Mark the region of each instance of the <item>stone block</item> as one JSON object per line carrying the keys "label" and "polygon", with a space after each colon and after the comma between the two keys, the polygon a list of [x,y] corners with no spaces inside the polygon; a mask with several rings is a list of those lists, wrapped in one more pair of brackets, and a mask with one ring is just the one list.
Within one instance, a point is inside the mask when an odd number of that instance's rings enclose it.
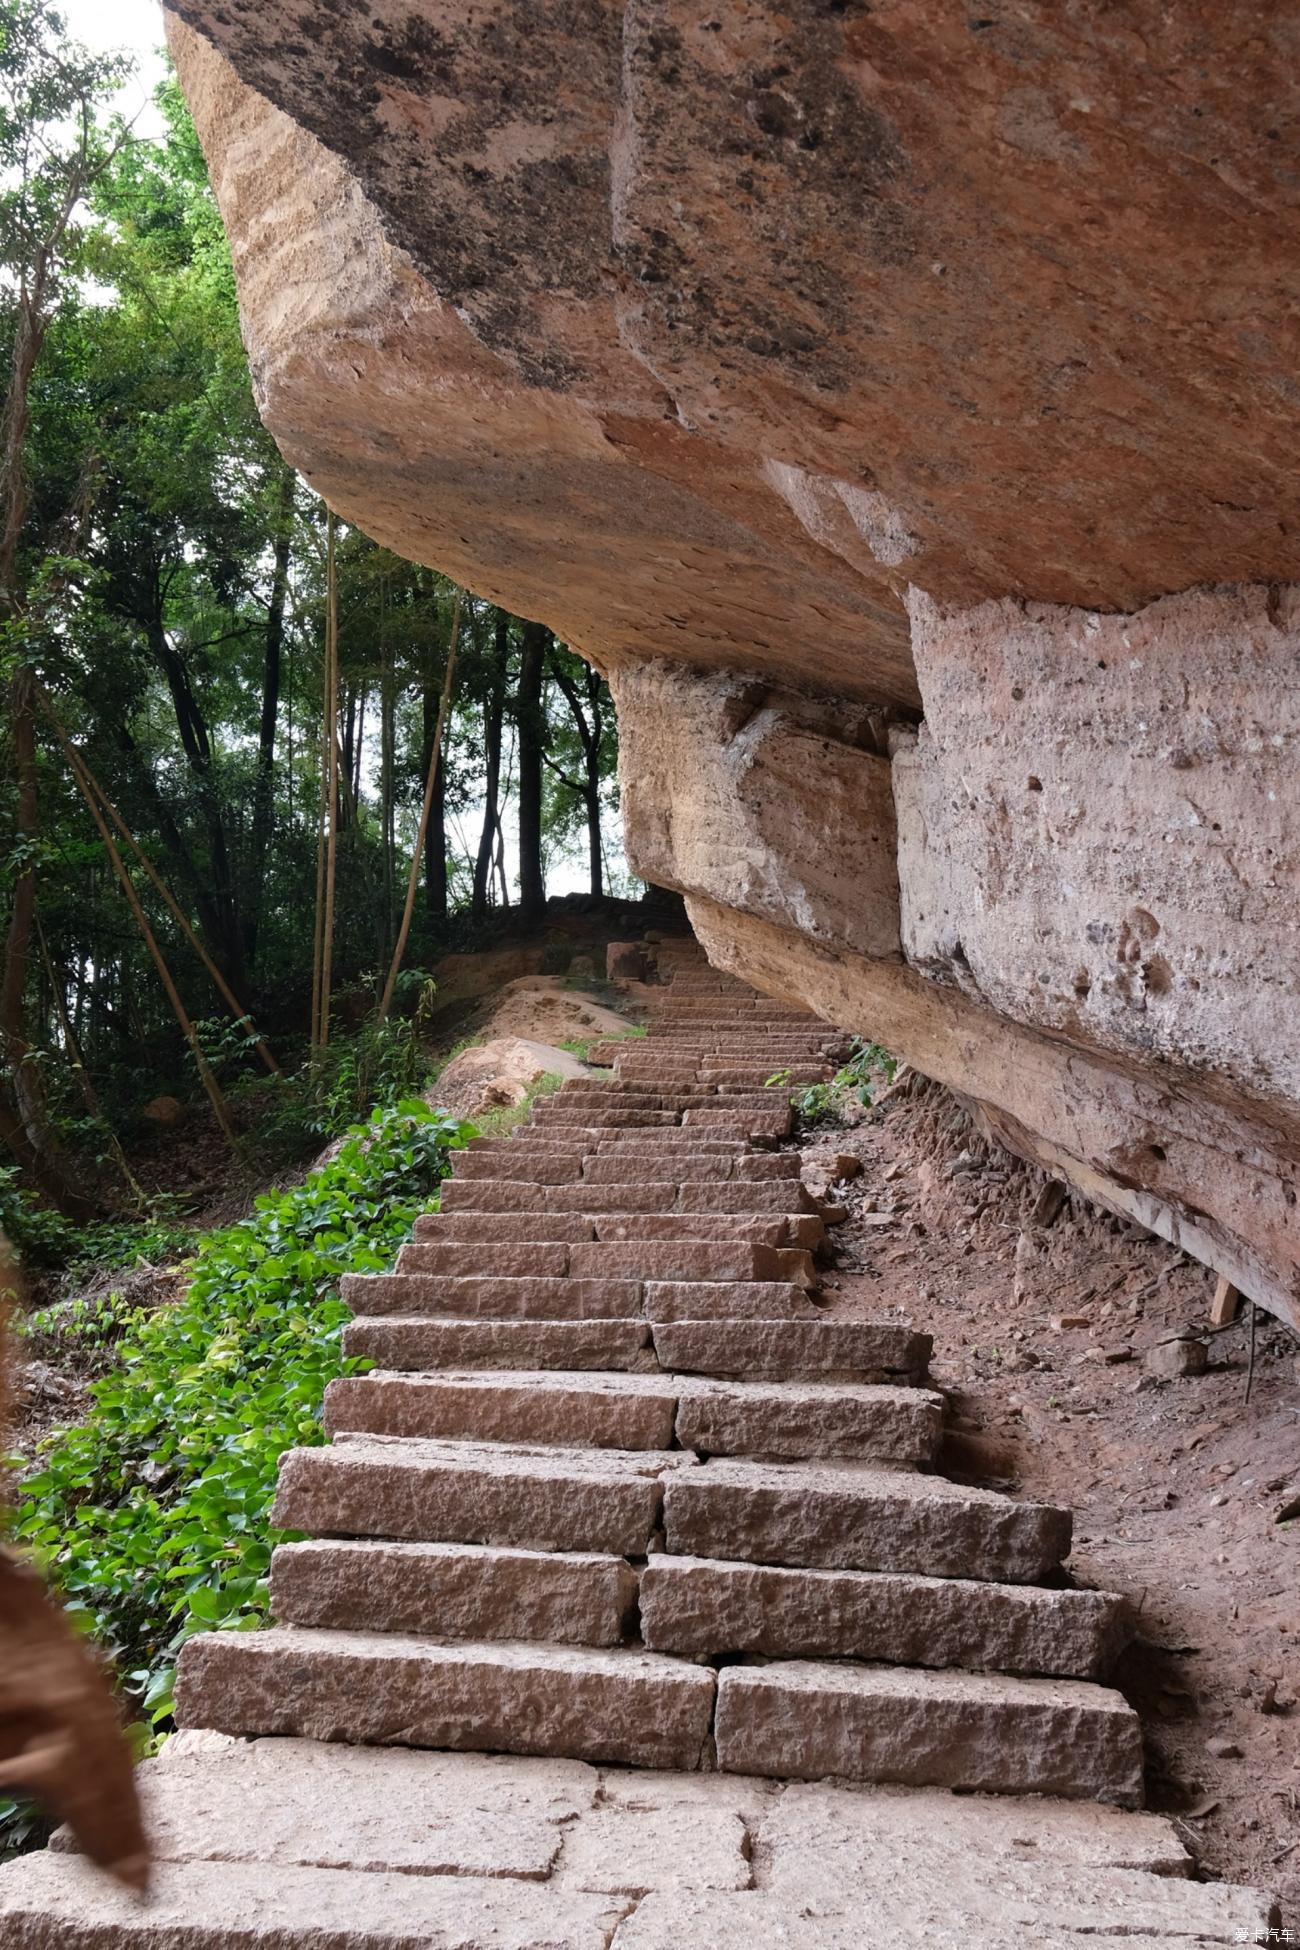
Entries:
{"label": "stone block", "polygon": [[534,1551],[459,1544],[331,1539],[280,1546],[273,1556],[270,1585],[272,1613],[281,1624],[458,1639],[522,1639],[592,1645],[619,1644],[637,1591],[637,1576],[622,1557],[555,1551]]}
{"label": "stone block", "polygon": [[325,1424],[328,1433],[346,1430],[399,1436],[639,1450],[667,1449],[672,1444],[677,1390],[661,1376],[533,1371],[498,1374],[452,1372],[433,1375],[375,1374],[337,1379],[325,1391]]}
{"label": "stone block", "polygon": [[1092,1678],[1106,1673],[1129,1635],[1123,1600],[1105,1594],[913,1575],[773,1567],[736,1562],[652,1555],[641,1581],[642,1634],[649,1648],[703,1658],[739,1652],[779,1658],[848,1659],[912,1666]]}
{"label": "stone block", "polygon": [[470,1321],[373,1317],[351,1321],[344,1329],[343,1354],[372,1361],[382,1368],[392,1370],[556,1368],[624,1370],[646,1365],[651,1335],[649,1324],[640,1319],[583,1321],[477,1320]]}
{"label": "stone block", "polygon": [[906,1571],[948,1577],[1034,1583],[1051,1574],[1069,1552],[1071,1513],[1055,1507],[1016,1502],[993,1491],[955,1485],[942,1478],[854,1463],[762,1463],[718,1459],[666,1482],[664,1515],[668,1550],[675,1554],[824,1568]]}
{"label": "stone block", "polygon": [[800,1382],[773,1383],[738,1382],[680,1382],[676,1433],[683,1446],[715,1455],[772,1457],[787,1460],[832,1457],[926,1463],[934,1458],[942,1435],[943,1399],[935,1393],[915,1388]]}
{"label": "stone block", "polygon": [[891,1373],[923,1375],[931,1348],[930,1338],[896,1324],[846,1320],[754,1321],[740,1322],[692,1320],[660,1323],[654,1327],[654,1346],[665,1369],[752,1377],[885,1379]]}
{"label": "stone block", "polygon": [[542,1755],[618,1765],[694,1769],[702,1765],[712,1717],[716,1675],[698,1665],[642,1651],[492,1641],[437,1644],[421,1638],[275,1628],[261,1633],[207,1633],[189,1641],[181,1658],[177,1697],[179,1722],[239,1734],[283,1734],[326,1741]]}
{"label": "stone block", "polygon": [[1087,1797],[1136,1808],[1142,1797],[1141,1733],[1137,1716],[1118,1693],[1082,1681],[805,1662],[781,1662],[759,1666],[728,1666],[720,1673],[716,1733],[720,1769],[807,1779],[826,1777],[1017,1794]]}
{"label": "stone block", "polygon": [[513,1545],[531,1548],[643,1555],[660,1515],[662,1474],[687,1458],[635,1452],[514,1448],[502,1445],[356,1437],[338,1441],[329,1448],[291,1450],[283,1457],[271,1521],[279,1527],[313,1534]]}

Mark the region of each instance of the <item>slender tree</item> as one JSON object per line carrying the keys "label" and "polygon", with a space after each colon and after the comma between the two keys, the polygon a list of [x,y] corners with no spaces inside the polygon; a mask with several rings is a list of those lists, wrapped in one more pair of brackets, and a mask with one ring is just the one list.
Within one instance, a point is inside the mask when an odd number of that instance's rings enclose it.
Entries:
{"label": "slender tree", "polygon": [[541,702],[547,648],[552,639],[548,630],[541,624],[526,622],[523,627],[519,677],[516,695],[516,718],[518,730],[518,806],[520,911],[527,922],[539,920],[545,908],[545,889],[542,858],[542,796],[545,725]]}

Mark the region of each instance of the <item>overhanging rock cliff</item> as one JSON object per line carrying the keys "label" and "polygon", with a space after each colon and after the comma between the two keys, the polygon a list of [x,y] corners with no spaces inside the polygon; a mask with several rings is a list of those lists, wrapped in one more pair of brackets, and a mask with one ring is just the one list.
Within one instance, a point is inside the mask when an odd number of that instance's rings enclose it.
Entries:
{"label": "overhanging rock cliff", "polygon": [[1296,121],[1300,27],[1263,4],[996,4],[981,14],[927,0],[692,6],[673,0],[326,5],[324,0],[177,0],[171,38],[231,236],[260,403],[287,456],[332,503],[382,541],[551,626],[608,672],[619,703],[630,857],[650,878],[681,887],[713,959],[881,1040],[973,1101],[998,1136],[1203,1258],[1299,1325],[1300,684]]}

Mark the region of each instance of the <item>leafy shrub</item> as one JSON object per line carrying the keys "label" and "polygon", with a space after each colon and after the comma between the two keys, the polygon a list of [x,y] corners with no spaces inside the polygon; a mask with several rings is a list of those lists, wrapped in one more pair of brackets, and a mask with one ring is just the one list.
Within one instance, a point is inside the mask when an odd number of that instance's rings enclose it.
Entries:
{"label": "leafy shrub", "polygon": [[321,1405],[327,1381],[365,1364],[343,1362],[339,1345],[347,1310],[336,1291],[342,1273],[385,1269],[448,1170],[448,1154],[474,1135],[473,1129],[414,1099],[376,1113],[349,1132],[337,1156],[293,1188],[259,1197],[252,1217],[199,1240],[186,1297],[173,1307],[113,1318],[119,1364],[91,1387],[92,1419],[52,1436],[20,1492],[14,1535],[31,1550],[72,1612],[117,1660],[128,1695],[155,1726],[170,1714],[175,1658],[188,1636],[213,1627],[254,1628],[265,1618],[270,1550],[284,1536],[266,1524],[280,1455],[288,1448],[322,1442]]}
{"label": "leafy shrub", "polygon": [[420,1034],[433,994],[433,984],[423,977],[413,1018],[392,1017],[381,1023],[370,1018],[351,1036],[335,1032],[329,1045],[312,1052],[298,1070],[283,1076],[263,1079],[251,1086],[264,1105],[257,1127],[257,1142],[261,1149],[281,1158],[295,1158],[342,1133],[373,1106],[388,1109],[412,1097],[438,1074],[424,1047]]}
{"label": "leafy shrub", "polygon": [[[877,1043],[855,1039],[848,1059],[830,1080],[790,1090],[790,1101],[799,1118],[806,1124],[829,1121],[840,1115],[847,1101],[855,1100],[868,1107],[874,1100],[877,1078],[883,1076],[887,1084],[893,1082],[898,1062]],[[776,1072],[765,1080],[766,1087],[781,1088],[789,1085],[791,1071],[787,1068]]]}

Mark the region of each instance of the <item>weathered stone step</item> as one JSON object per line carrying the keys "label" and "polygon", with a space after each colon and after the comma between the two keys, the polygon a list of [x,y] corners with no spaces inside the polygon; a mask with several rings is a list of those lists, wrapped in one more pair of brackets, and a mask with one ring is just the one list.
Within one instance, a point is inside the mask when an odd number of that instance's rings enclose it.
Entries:
{"label": "weathered stone step", "polygon": [[893,1323],[850,1320],[763,1321],[714,1320],[663,1321],[654,1327],[654,1345],[661,1366],[677,1371],[756,1378],[844,1379],[884,1382],[898,1373],[914,1379],[924,1375],[931,1350],[930,1337]]}
{"label": "weathered stone step", "polygon": [[[731,1154],[682,1149],[672,1157],[675,1170],[695,1183],[747,1182],[798,1179],[800,1158],[794,1153],[746,1152]],[[627,1175],[630,1160],[637,1160],[645,1170],[664,1164],[665,1153],[632,1146],[621,1146],[587,1160],[580,1175],[584,1183],[618,1182]]]}
{"label": "weathered stone step", "polygon": [[592,1220],[580,1214],[534,1213],[451,1213],[440,1211],[418,1215],[412,1228],[415,1242],[473,1241],[478,1242],[576,1242],[594,1239],[595,1231]]}
{"label": "weathered stone step", "polygon": [[913,1463],[933,1460],[942,1433],[942,1398],[920,1389],[705,1381],[663,1373],[529,1371],[507,1374],[470,1371],[420,1375],[377,1373],[334,1380],[325,1393],[325,1424],[328,1432],[350,1431],[409,1437],[631,1449],[665,1449],[673,1443],[710,1454],[794,1459],[843,1457]]}
{"label": "weathered stone step", "polygon": [[643,1651],[500,1641],[442,1643],[416,1637],[277,1628],[257,1633],[209,1633],[189,1640],[180,1659],[177,1694],[177,1723],[235,1734],[276,1734],[361,1743],[555,1756],[650,1768],[698,1769],[705,1755],[715,1695],[715,1675],[699,1665]]}
{"label": "weathered stone step", "polygon": [[701,1211],[667,1213],[616,1213],[580,1214],[477,1212],[423,1214],[415,1221],[415,1242],[467,1245],[479,1242],[514,1243],[647,1239],[715,1241],[735,1239],[770,1245],[796,1245],[813,1251],[824,1238],[824,1223],[814,1215],[719,1214]]}
{"label": "weathered stone step", "polygon": [[903,1463],[931,1462],[942,1438],[944,1404],[941,1395],[918,1387],[845,1383],[721,1381],[672,1376],[679,1395],[675,1435],[682,1446],[708,1454],[798,1460],[835,1457]]}
{"label": "weathered stone step", "polygon": [[281,1625],[408,1634],[443,1639],[503,1639],[614,1646],[624,1638],[637,1594],[638,1576],[622,1556],[540,1551],[460,1544],[328,1539],[279,1546],[271,1562],[270,1593],[272,1612]]}
{"label": "weathered stone step", "polygon": [[643,1309],[646,1318],[655,1324],[677,1321],[697,1322],[712,1319],[734,1324],[753,1320],[818,1321],[822,1312],[800,1284],[772,1279],[727,1281],[648,1281],[644,1287]]}
{"label": "weathered stone step", "polygon": [[673,1554],[803,1567],[911,1572],[942,1577],[1029,1583],[1051,1576],[1070,1553],[1071,1513],[1052,1506],[1018,1502],[991,1490],[960,1486],[941,1478],[853,1463],[767,1463],[720,1459],[671,1476],[665,1481],[664,1520],[667,1550]]}
{"label": "weathered stone step", "polygon": [[630,1176],[624,1183],[586,1181],[549,1187],[507,1177],[490,1180],[449,1180],[443,1185],[442,1203],[446,1212],[525,1212],[597,1214],[604,1212],[670,1213],[674,1210],[748,1214],[815,1212],[815,1204],[799,1180],[715,1182],[665,1177],[638,1180]]}
{"label": "weathered stone step", "polygon": [[146,1906],[75,1856],[45,1851],[25,1858],[0,1874],[0,1940],[7,1950],[444,1950],[607,1950],[617,1921],[633,1907],[627,1898],[590,1894],[512,1877],[366,1873],[343,1867],[277,1866],[269,1875],[264,1861],[164,1861],[156,1870]]}
{"label": "weathered stone step", "polygon": [[494,1146],[453,1154],[453,1178],[457,1180],[495,1179],[507,1175],[524,1178],[535,1184],[554,1184],[575,1182],[581,1178],[585,1152],[578,1148],[560,1149],[540,1144],[521,1145],[512,1143],[508,1152]]}
{"label": "weathered stone step", "polygon": [[369,1432],[393,1436],[636,1450],[668,1450],[673,1443],[678,1394],[671,1378],[658,1373],[524,1371],[505,1375],[472,1372],[413,1376],[378,1373],[334,1380],[325,1391],[325,1425],[328,1432]]}
{"label": "weathered stone step", "polygon": [[641,1634],[649,1648],[698,1658],[741,1653],[779,1658],[844,1659],[938,1668],[947,1667],[1095,1679],[1108,1672],[1130,1634],[1124,1601],[1108,1594],[905,1574],[774,1567],[669,1555],[652,1555],[640,1582]]}
{"label": "weathered stone step", "polygon": [[1002,1793],[1094,1798],[1133,1808],[1143,1799],[1140,1721],[1119,1693],[1084,1681],[811,1662],[726,1666],[720,1674],[716,1727],[718,1766],[726,1771],[809,1779],[827,1777]]}
{"label": "weathered stone step", "polygon": [[614,1278],[485,1277],[398,1272],[385,1274],[344,1275],[341,1284],[342,1297],[357,1315],[388,1314],[466,1319],[478,1318],[573,1319],[586,1320],[636,1317],[642,1310],[642,1289],[638,1280]]}
{"label": "weathered stone step", "polygon": [[597,1369],[624,1370],[656,1365],[651,1350],[651,1327],[644,1319],[581,1321],[543,1321],[455,1320],[375,1316],[353,1320],[343,1329],[344,1356],[371,1360],[383,1369],[426,1372],[442,1369]]}
{"label": "weathered stone step", "polygon": [[282,1459],[272,1519],[277,1526],[310,1534],[505,1545],[534,1549],[644,1555],[660,1521],[664,1479],[696,1466],[692,1453],[569,1449],[361,1436],[339,1439],[331,1447],[291,1450]]}
{"label": "weathered stone step", "polygon": [[[628,1281],[655,1280],[698,1281],[792,1280],[811,1288],[819,1283],[814,1263],[809,1252],[742,1241],[693,1239],[685,1241],[538,1243],[476,1243],[471,1250],[463,1243],[411,1242],[399,1251],[396,1275],[535,1279],[573,1276],[584,1281]],[[410,1305],[396,1310],[414,1314],[421,1309]]]}
{"label": "weathered stone step", "polygon": [[534,1106],[533,1121],[536,1128],[559,1126],[589,1126],[598,1122],[609,1128],[630,1128],[645,1129],[669,1127],[680,1124],[682,1114],[675,1110],[619,1108],[616,1104],[589,1105],[579,1102],[570,1105],[557,1096],[541,1100]]}

